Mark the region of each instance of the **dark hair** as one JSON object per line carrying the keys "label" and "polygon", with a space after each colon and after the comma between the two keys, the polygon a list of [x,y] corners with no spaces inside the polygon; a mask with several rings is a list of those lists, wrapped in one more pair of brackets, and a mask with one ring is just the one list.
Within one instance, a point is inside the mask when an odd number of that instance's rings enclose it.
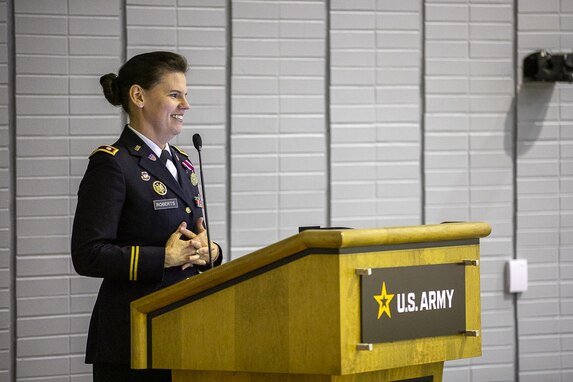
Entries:
{"label": "dark hair", "polygon": [[117,75],[113,73],[109,73],[100,77],[100,81],[105,97],[112,105],[117,106],[121,105],[125,112],[129,114],[129,91],[132,85],[136,84],[140,86],[144,89],[148,89],[160,82],[162,76],[167,73],[176,72],[186,73],[188,68],[187,60],[182,56],[176,53],[164,51],[157,51],[137,55],[128,60],[120,69]]}

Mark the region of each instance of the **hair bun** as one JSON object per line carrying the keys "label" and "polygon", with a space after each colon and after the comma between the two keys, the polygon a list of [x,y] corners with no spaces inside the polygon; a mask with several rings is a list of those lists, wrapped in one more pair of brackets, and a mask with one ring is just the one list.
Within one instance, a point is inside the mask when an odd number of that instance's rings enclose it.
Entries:
{"label": "hair bun", "polygon": [[121,100],[121,96],[119,88],[119,77],[114,73],[109,73],[100,77],[100,84],[102,87],[105,98],[114,106],[118,106],[122,104]]}

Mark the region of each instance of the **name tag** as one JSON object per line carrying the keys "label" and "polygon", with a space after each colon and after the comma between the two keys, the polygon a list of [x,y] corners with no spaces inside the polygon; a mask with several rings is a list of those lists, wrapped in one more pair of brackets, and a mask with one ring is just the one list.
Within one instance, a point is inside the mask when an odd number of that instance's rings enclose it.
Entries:
{"label": "name tag", "polygon": [[174,199],[167,199],[155,200],[153,201],[154,209],[155,210],[171,209],[178,208],[178,201],[175,197]]}

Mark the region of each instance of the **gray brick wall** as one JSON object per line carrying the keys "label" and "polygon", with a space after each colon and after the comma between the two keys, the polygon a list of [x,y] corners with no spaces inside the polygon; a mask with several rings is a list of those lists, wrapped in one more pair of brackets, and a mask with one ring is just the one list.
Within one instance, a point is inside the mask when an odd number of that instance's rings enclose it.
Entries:
{"label": "gray brick wall", "polygon": [[96,146],[112,142],[122,128],[118,110],[109,107],[101,95],[98,80],[101,74],[116,70],[120,64],[122,54],[120,0],[93,3],[78,1],[15,2],[16,61],[17,189],[17,238],[18,242],[16,295],[17,299],[17,380],[76,381],[91,381],[91,368],[84,364],[85,341],[89,319],[99,281],[80,278],[71,267],[69,255],[70,230],[78,185],[87,164],[87,155]]}
{"label": "gray brick wall", "polygon": [[230,181],[231,195],[231,232],[232,254],[234,258],[296,233],[299,225],[325,225],[327,201],[324,197],[327,187],[325,104],[325,58],[326,18],[324,1],[307,1],[303,2],[283,1],[262,2],[237,0],[232,2],[232,106],[230,133],[231,173]]}
{"label": "gray brick wall", "polygon": [[[420,224],[456,220],[488,221],[494,229],[490,237],[482,241],[481,292],[483,336],[483,357],[447,362],[443,381],[515,381],[516,367],[521,381],[570,381],[573,377],[573,95],[570,84],[521,84],[521,59],[536,49],[570,50],[573,33],[573,0],[419,0],[403,1],[283,0],[267,1],[245,0],[0,0],[0,381],[12,381],[12,365],[15,360],[17,381],[91,381],[91,369],[83,363],[87,327],[99,280],[80,277],[72,270],[69,257],[69,238],[78,185],[93,147],[114,142],[126,119],[101,96],[98,76],[117,70],[124,59],[143,51],[162,49],[177,50],[190,60],[188,81],[191,106],[183,133],[174,141],[198,162],[191,138],[196,131],[202,135],[211,231],[230,260],[295,233],[300,225],[367,227]],[[504,292],[504,265],[513,256],[530,260],[530,290],[514,299]],[[17,330],[16,354],[11,354],[12,325]],[[11,225],[12,199],[16,199],[17,225]],[[9,87],[10,69],[15,70],[17,84]],[[15,56],[9,56],[8,44],[15,37]],[[10,35],[8,21],[13,15],[15,35]],[[16,167],[12,169],[10,152],[16,153]],[[14,133],[16,146],[9,145]]]}
{"label": "gray brick wall", "polygon": [[[19,113],[15,124],[20,127],[16,132],[17,145],[16,184],[17,211],[22,211],[17,217],[17,263],[38,263],[49,262],[58,255],[65,258],[68,251],[69,188],[68,89],[67,30],[61,27],[67,25],[67,10],[60,5],[48,10],[41,6],[32,11],[27,4],[15,3],[16,51],[16,109]],[[20,327],[26,322],[41,322],[49,316],[67,326],[70,319],[68,305],[70,299],[67,280],[69,271],[67,260],[63,268],[53,269],[51,273],[43,272],[41,267],[37,268],[38,275],[18,271],[16,288],[18,326],[17,351],[17,376],[23,378],[43,376],[49,378],[60,375],[67,375],[69,370],[69,357],[67,349],[57,351],[53,354],[44,346],[28,348],[22,345],[39,341],[56,344],[64,333],[56,333],[49,328],[33,333]],[[48,215],[37,212],[52,199],[63,200],[64,209]],[[38,200],[38,210],[25,213],[27,202],[32,199]],[[44,119],[63,127],[57,132],[43,126]],[[49,19],[36,23],[39,18],[49,15]],[[55,82],[64,82],[57,86],[49,86]],[[41,88],[42,92],[35,92],[34,87]],[[44,158],[43,165],[34,166]]]}
{"label": "gray brick wall", "polygon": [[0,381],[11,381],[13,370],[13,358],[12,339],[14,331],[12,317],[14,308],[12,302],[14,286],[12,285],[13,263],[12,259],[13,249],[12,237],[13,233],[12,224],[13,208],[12,199],[13,191],[11,179],[13,171],[11,156],[13,149],[10,144],[13,132],[10,128],[9,123],[11,102],[10,95],[9,41],[10,37],[9,31],[8,10],[9,5],[7,1],[0,1]]}
{"label": "gray brick wall", "polygon": [[[542,380],[553,381],[564,381],[573,380],[573,245],[573,170],[573,116],[571,112],[573,91],[568,83],[547,84],[519,82],[517,99],[518,114],[517,133],[517,201],[518,205],[516,246],[518,256],[529,260],[530,288],[518,301],[518,313],[520,381],[529,382]],[[521,68],[522,58],[532,51],[544,48],[556,51],[571,51],[571,43],[573,36],[573,1],[553,1],[542,4],[532,1],[520,0],[518,8],[518,22],[517,51]]]}
{"label": "gray brick wall", "polygon": [[425,94],[425,208],[427,223],[462,220],[486,221],[492,225],[494,231],[482,244],[481,290],[482,306],[483,357],[449,362],[445,371],[445,379],[453,381],[512,381],[514,376],[514,341],[513,304],[503,290],[503,275],[505,262],[512,258],[513,224],[513,141],[514,107],[513,32],[515,27],[513,19],[513,0],[503,0],[492,2],[462,1],[426,1]]}
{"label": "gray brick wall", "polygon": [[421,224],[421,100],[420,96],[422,48],[422,1],[359,2],[331,1],[331,51],[331,101],[330,105],[331,121],[330,133],[332,138],[331,151],[332,224],[336,226],[365,227],[408,225]]}

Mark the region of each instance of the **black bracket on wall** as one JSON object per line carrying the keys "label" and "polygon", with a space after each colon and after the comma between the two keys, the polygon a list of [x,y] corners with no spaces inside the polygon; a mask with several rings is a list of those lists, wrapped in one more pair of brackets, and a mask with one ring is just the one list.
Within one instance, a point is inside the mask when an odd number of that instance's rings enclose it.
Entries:
{"label": "black bracket on wall", "polygon": [[561,53],[553,54],[546,50],[542,50],[528,55],[523,59],[523,76],[524,82],[532,82],[536,81],[549,82],[573,82],[573,53]]}

